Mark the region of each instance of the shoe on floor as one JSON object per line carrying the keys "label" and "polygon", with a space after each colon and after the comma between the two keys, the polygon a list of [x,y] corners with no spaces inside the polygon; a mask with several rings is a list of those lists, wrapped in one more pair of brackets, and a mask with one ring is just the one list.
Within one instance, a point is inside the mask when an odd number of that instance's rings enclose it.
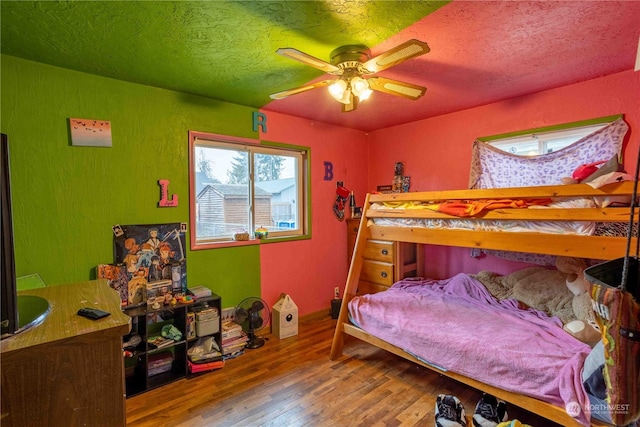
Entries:
{"label": "shoe on floor", "polygon": [[508,416],[505,402],[494,397],[494,396],[484,393],[477,405],[472,418],[473,426],[476,427],[496,427],[498,424],[507,420]]}
{"label": "shoe on floor", "polygon": [[441,394],[437,396],[435,410],[435,423],[436,427],[467,427],[466,418],[466,414],[463,405],[457,397],[450,395]]}

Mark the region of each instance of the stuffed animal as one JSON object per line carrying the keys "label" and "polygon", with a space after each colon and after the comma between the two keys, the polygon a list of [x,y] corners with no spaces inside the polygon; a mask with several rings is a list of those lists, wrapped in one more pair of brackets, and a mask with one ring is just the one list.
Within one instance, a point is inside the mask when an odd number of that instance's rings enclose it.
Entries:
{"label": "stuffed animal", "polygon": [[579,340],[593,347],[601,340],[601,333],[596,321],[589,291],[591,286],[584,276],[584,271],[587,267],[586,261],[578,258],[558,257],[556,261],[556,266],[558,270],[567,274],[566,281],[566,286],[574,295],[572,306],[576,320],[564,324],[564,329]]}
{"label": "stuffed animal", "polygon": [[475,276],[482,282],[493,296],[499,299],[516,299],[526,307],[531,307],[544,312],[551,316],[556,316],[565,324],[576,319],[572,306],[573,294],[566,286],[566,274],[557,270],[543,267],[530,267],[502,276],[486,271],[482,271]]}
{"label": "stuffed animal", "polygon": [[590,284],[585,278],[584,271],[587,267],[586,261],[580,258],[558,257],[556,261],[556,268],[560,271],[566,274],[566,286],[574,295],[572,304],[576,319],[587,321],[595,321],[595,315],[592,308],[591,298],[589,294]]}
{"label": "stuffed animal", "polygon": [[593,348],[597,343],[601,341],[601,332],[596,322],[592,321],[574,320],[564,325],[563,329],[581,341]]}
{"label": "stuffed animal", "polygon": [[581,341],[593,347],[600,339],[600,332],[597,327],[588,290],[590,285],[584,278],[584,270],[587,266],[585,261],[577,258],[558,257],[556,264],[557,270],[543,267],[529,267],[503,276],[487,271],[482,271],[474,276],[482,282],[493,296],[499,299],[514,298],[525,306],[535,308],[560,319],[566,331]]}

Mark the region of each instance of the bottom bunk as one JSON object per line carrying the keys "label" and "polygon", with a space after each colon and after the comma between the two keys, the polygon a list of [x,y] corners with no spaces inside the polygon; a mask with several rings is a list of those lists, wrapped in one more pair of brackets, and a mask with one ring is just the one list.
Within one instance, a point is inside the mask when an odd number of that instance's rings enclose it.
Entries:
{"label": "bottom bunk", "polygon": [[[579,409],[593,407],[582,387],[581,370],[592,349],[564,331],[560,320],[531,307],[523,307],[514,299],[499,300],[493,297],[482,282],[466,274],[460,274],[446,280],[406,279],[395,284],[387,291],[356,297],[348,304],[350,321],[338,324],[344,333],[365,341],[516,405],[565,426],[588,425],[589,414]],[[607,423],[592,422],[598,427]],[[573,412],[574,418],[567,411]]]}
{"label": "bottom bunk", "polygon": [[[363,341],[427,368],[481,391],[488,393],[496,397],[549,420],[566,427],[583,425],[568,415],[565,409],[518,393],[508,392],[502,389],[494,387],[471,378],[449,371],[444,371],[420,359],[398,347],[376,337],[351,324],[345,323],[340,325],[341,332],[348,336],[356,338]],[[594,427],[611,427],[608,423],[592,420],[590,425]],[[342,349],[338,354],[332,355],[332,359],[337,359],[342,352]]]}

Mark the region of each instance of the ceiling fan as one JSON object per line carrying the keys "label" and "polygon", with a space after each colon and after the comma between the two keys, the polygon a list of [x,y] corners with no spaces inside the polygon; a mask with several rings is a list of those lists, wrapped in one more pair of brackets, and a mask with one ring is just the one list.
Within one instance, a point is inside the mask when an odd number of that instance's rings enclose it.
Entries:
{"label": "ceiling fan", "polygon": [[327,87],[334,99],[343,104],[342,111],[347,112],[355,110],[360,102],[366,100],[374,90],[415,100],[424,95],[426,88],[406,82],[394,80],[383,77],[365,77],[399,64],[407,60],[431,51],[427,44],[413,38],[371,59],[369,48],[363,45],[347,45],[339,47],[331,52],[329,63],[292,48],[280,48],[275,53],[288,57],[338,77],[334,79],[325,80],[276,93],[269,95],[273,99],[282,99],[286,97],[321,87]]}

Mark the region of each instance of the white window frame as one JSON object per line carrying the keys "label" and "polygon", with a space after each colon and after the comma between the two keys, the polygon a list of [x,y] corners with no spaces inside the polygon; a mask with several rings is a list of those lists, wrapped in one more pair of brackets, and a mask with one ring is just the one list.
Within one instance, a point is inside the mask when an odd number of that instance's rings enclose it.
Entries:
{"label": "white window frame", "polygon": [[[535,156],[547,154],[553,151],[557,151],[570,145],[582,138],[605,127],[622,116],[616,115],[590,120],[569,123],[556,126],[526,130],[512,133],[479,138],[478,140],[485,142],[501,150],[515,155],[526,156]],[[526,153],[519,152],[524,148],[524,147],[532,146],[536,148]],[[550,145],[556,146],[549,151]]]}
{"label": "white window frame", "polygon": [[[311,222],[309,205],[310,201],[309,175],[310,151],[308,147],[295,146],[286,144],[273,143],[246,138],[200,132],[189,131],[189,161],[190,234],[191,250],[197,250],[282,241],[296,240],[310,238],[310,226]],[[249,180],[248,187],[249,199],[249,241],[234,240],[232,236],[209,238],[198,238],[197,234],[196,177],[196,148],[202,146],[239,151],[244,151],[248,153]],[[280,155],[296,158],[295,176],[297,193],[296,216],[296,228],[278,231],[270,230],[267,237],[262,239],[256,239],[253,232],[263,224],[256,224],[254,189],[255,184],[253,175],[254,165],[253,159],[255,154]]]}

